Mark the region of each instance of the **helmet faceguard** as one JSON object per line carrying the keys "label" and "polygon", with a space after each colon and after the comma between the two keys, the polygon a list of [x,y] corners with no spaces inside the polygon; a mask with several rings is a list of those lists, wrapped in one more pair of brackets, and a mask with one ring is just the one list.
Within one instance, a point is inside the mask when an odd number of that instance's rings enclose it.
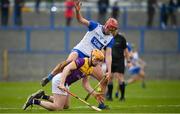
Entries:
{"label": "helmet faceguard", "polygon": [[117,30],[118,28],[118,24],[117,20],[113,18],[109,18],[106,22],[104,26],[105,30],[105,31],[109,31],[111,33]]}
{"label": "helmet faceguard", "polygon": [[[91,55],[91,60],[92,64],[94,61],[100,62],[103,62],[104,60],[104,56],[103,52],[97,49],[93,49],[95,50],[92,50]],[[95,64],[93,64],[93,65],[94,65]]]}

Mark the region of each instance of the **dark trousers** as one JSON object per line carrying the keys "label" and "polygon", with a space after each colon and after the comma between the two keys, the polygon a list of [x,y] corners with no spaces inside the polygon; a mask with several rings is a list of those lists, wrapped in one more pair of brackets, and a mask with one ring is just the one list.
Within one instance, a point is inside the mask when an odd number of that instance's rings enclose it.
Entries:
{"label": "dark trousers", "polygon": [[1,8],[1,25],[3,26],[7,26],[8,24],[9,12],[9,8]]}
{"label": "dark trousers", "polygon": [[152,27],[155,13],[155,9],[153,7],[149,7],[147,12],[147,16],[148,20],[147,21],[147,25],[148,27]]}
{"label": "dark trousers", "polygon": [[15,12],[15,17],[14,24],[17,26],[21,26],[22,24],[22,16],[21,7],[15,7],[15,11],[14,14]]}

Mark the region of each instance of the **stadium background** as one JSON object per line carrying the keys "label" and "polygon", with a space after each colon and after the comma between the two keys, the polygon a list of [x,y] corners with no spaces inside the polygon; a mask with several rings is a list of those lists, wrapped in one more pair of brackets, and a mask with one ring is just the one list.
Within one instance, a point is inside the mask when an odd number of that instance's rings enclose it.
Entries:
{"label": "stadium background", "polygon": [[[0,92],[2,96],[5,96],[11,92],[12,86],[16,87],[13,82],[17,82],[22,85],[18,85],[22,90],[21,92],[17,87],[17,93],[24,93],[23,95],[24,99],[28,94],[33,92],[40,87],[37,85],[42,77],[46,76],[58,62],[64,60],[73,47],[80,41],[86,32],[86,28],[79,24],[74,17],[72,22],[72,26],[68,28],[65,25],[65,19],[63,13],[64,7],[62,2],[57,0],[55,4],[57,8],[57,12],[50,12],[50,5],[47,5],[43,0],[40,10],[42,11],[38,14],[34,13],[33,0],[27,0],[23,12],[23,27],[17,27],[13,25],[13,12],[12,8],[8,27],[0,27],[0,53],[1,57],[0,62],[0,78],[1,90],[5,92]],[[157,10],[154,21],[154,25],[151,29],[146,27],[146,22],[147,18],[146,11],[146,2],[142,0],[118,0],[120,1],[119,5],[121,9],[119,21],[120,23],[120,31],[124,33],[127,39],[127,41],[135,43],[141,57],[147,62],[147,66],[145,70],[147,75],[147,79],[152,82],[149,83],[152,90],[157,89],[156,93],[162,92],[160,95],[172,96],[169,92],[177,93],[172,104],[177,104],[175,108],[171,108],[171,104],[169,107],[170,108],[169,112],[173,112],[173,110],[179,107],[179,93],[178,89],[180,76],[179,68],[180,68],[180,12],[177,12],[178,27],[174,29],[174,28],[161,29],[159,25],[159,10]],[[97,13],[96,0],[84,0],[82,11],[83,16],[89,19],[97,20]],[[137,94],[137,90],[143,97],[143,92],[137,88],[135,83],[135,87],[131,87]],[[153,80],[169,80],[160,84],[162,86],[157,86],[158,82]],[[36,81],[27,85],[31,87],[28,90],[26,89],[26,85],[25,83],[31,81]],[[0,107],[7,106],[4,100],[0,99],[3,102]],[[132,95],[134,91],[126,90]],[[160,91],[162,87],[167,87],[167,88]],[[146,93],[151,96],[151,91]],[[110,15],[111,10],[109,9],[108,15]],[[174,82],[170,80],[179,80]],[[35,86],[32,90],[31,86]],[[18,102],[17,98],[14,102]],[[152,110],[153,111],[158,112],[158,110]],[[4,112],[8,112],[8,108],[7,110]],[[168,89],[173,89],[169,91]],[[164,2],[164,0],[160,0]]]}

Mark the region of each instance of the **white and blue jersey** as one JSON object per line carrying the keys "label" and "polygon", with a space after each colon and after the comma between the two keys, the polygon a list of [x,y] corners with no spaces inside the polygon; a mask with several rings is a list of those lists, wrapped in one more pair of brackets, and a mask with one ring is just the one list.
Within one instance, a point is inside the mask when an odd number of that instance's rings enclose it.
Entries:
{"label": "white and blue jersey", "polygon": [[132,75],[139,74],[141,70],[141,67],[138,61],[139,60],[139,56],[137,52],[133,52],[131,60],[132,65],[128,70],[128,72]]}
{"label": "white and blue jersey", "polygon": [[131,52],[132,50],[132,48],[131,43],[127,42],[127,45],[126,43],[128,51]]}
{"label": "white and blue jersey", "polygon": [[80,58],[85,57],[90,57],[91,55],[91,51],[94,49],[98,49],[100,50],[105,48],[108,47],[112,48],[114,41],[114,39],[112,35],[111,34],[109,35],[105,35],[102,30],[102,28],[103,26],[93,21],[90,21],[90,23],[88,27],[88,31],[87,32],[81,41],[74,47],[72,51],[74,51],[78,52]]}

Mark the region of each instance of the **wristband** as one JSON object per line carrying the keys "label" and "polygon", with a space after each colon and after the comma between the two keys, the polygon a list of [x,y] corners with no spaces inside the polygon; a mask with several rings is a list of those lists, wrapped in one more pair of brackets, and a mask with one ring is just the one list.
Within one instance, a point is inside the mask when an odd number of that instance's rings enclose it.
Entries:
{"label": "wristband", "polygon": [[54,75],[53,74],[49,74],[48,77],[49,82],[51,79],[52,81],[52,79]]}

